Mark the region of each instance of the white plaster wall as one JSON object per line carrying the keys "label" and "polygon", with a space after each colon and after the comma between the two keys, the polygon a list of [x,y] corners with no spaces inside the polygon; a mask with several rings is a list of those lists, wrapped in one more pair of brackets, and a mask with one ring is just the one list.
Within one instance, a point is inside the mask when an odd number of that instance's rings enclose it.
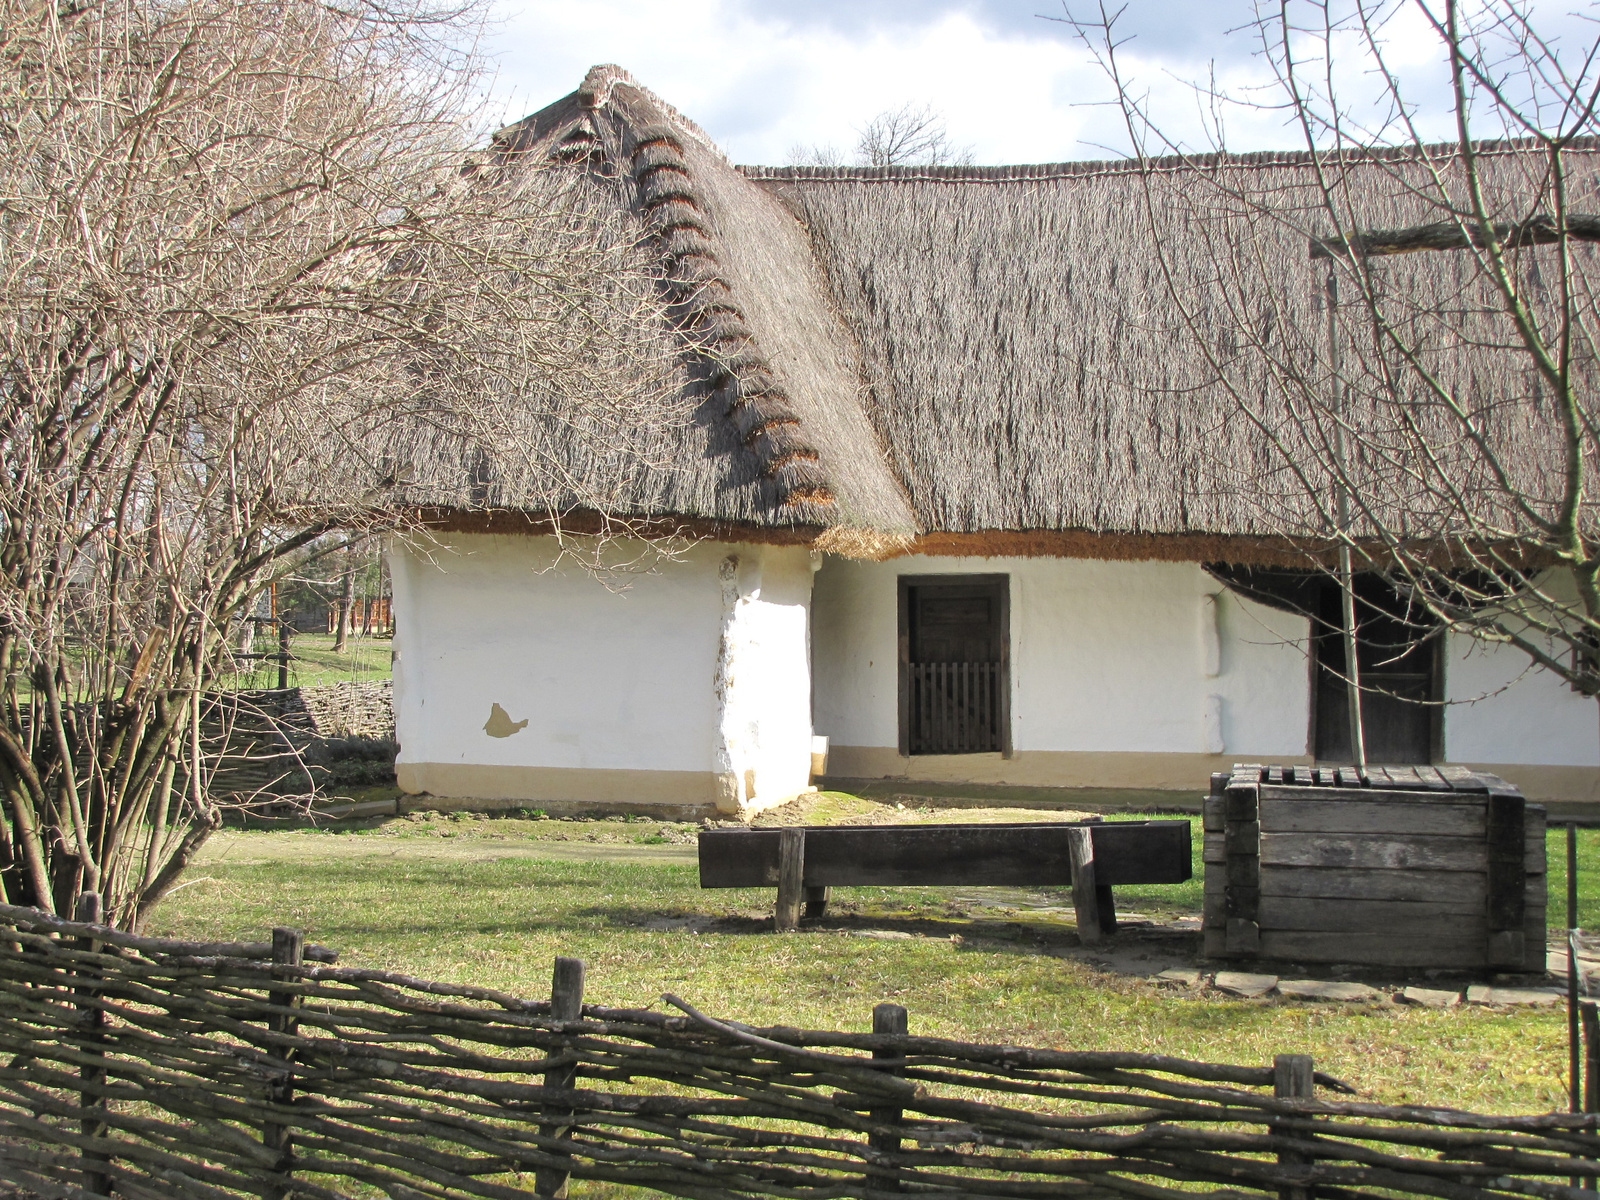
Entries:
{"label": "white plaster wall", "polygon": [[[773,789],[801,790],[809,768],[810,730],[807,628],[812,571],[804,548],[702,544],[646,573],[616,577],[611,588],[576,564],[556,564],[556,545],[551,538],[453,534],[424,552],[398,545],[390,553],[396,612],[396,716],[401,762],[698,772],[754,770],[762,800],[781,799]],[[484,732],[494,703],[524,727],[503,738]],[[726,595],[723,564],[736,559],[734,595]],[[638,557],[638,548],[622,545],[612,555],[619,563]]]}
{"label": "white plaster wall", "polygon": [[1444,711],[1445,751],[1449,761],[1466,763],[1600,766],[1600,706],[1575,692],[1551,673],[1531,667],[1526,654],[1510,646],[1489,645],[1457,633],[1447,642],[1446,695],[1453,702]]}
{"label": "white plaster wall", "polygon": [[721,705],[715,769],[731,775],[738,802],[744,807],[763,807],[792,797],[808,785],[810,765],[811,705],[808,629],[813,570],[804,548],[731,548],[719,563],[724,619],[714,689]]}
{"label": "white plaster wall", "polygon": [[1305,754],[1308,734],[1307,622],[1228,593],[1196,564],[1029,558],[951,558],[918,556],[874,564],[829,558],[817,576],[812,610],[817,732],[844,746],[894,747],[897,743],[897,576],[930,574],[1005,573],[1011,578],[1013,744],[1016,750],[1217,753],[1264,757]]}

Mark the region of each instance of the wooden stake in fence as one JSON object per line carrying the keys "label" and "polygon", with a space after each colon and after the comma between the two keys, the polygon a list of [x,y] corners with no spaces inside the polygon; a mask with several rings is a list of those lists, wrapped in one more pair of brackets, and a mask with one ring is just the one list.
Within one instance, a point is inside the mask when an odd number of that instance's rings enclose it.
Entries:
{"label": "wooden stake in fence", "polygon": [[[105,1101],[98,1091],[105,1077],[104,1068],[86,1065],[80,1067],[79,1075],[86,1088],[80,1094],[80,1106],[87,1114],[80,1123],[81,1133],[88,1138],[102,1139],[107,1135],[107,1124],[93,1113],[104,1110]],[[105,1014],[95,1004],[85,1003],[78,1006],[84,1054],[103,1057]],[[112,1181],[106,1170],[111,1159],[103,1154],[85,1151],[82,1156],[83,1165],[82,1176],[84,1190],[97,1195],[111,1195]],[[78,898],[75,909],[75,919],[83,924],[100,925],[103,921],[101,898],[96,892],[84,892]],[[81,966],[77,973],[82,982],[74,991],[86,1000],[98,996],[95,984],[100,978],[100,972]],[[93,953],[101,948],[93,938],[81,937],[75,940],[77,950]]]}
{"label": "wooden stake in fence", "polygon": [[[551,1019],[558,1021],[581,1021],[586,968],[583,960],[557,956],[554,965],[551,998]],[[556,1200],[565,1200],[571,1172],[555,1168],[538,1168],[535,1174],[535,1189],[538,1195]],[[543,1079],[545,1087],[571,1090],[576,1081],[577,1069],[574,1063],[546,1072]],[[571,1127],[546,1124],[543,1129],[547,1136],[564,1139],[569,1133]],[[571,1116],[571,1108],[557,1105],[545,1105],[543,1111],[546,1116],[562,1117]]]}
{"label": "wooden stake in fence", "polygon": [[[291,1134],[287,1127],[273,1122],[264,1122],[262,1134],[263,1145],[278,1155],[272,1171],[282,1180],[264,1189],[265,1200],[286,1200],[292,1194],[293,1150]],[[302,965],[304,953],[304,935],[303,931],[277,926],[272,932],[273,962],[279,966],[296,967]],[[268,1099],[270,1103],[286,1105],[292,1103],[294,1088],[292,1076],[287,1070],[281,1080],[268,1086]],[[291,1036],[298,1031],[298,1022],[291,1014],[283,1013],[270,1016],[266,1024],[270,1031]],[[300,1006],[297,993],[269,991],[268,1003],[276,1008],[292,1009]],[[272,1053],[281,1054],[285,1062],[292,1062],[293,1054],[285,1048],[274,1047]]]}
{"label": "wooden stake in fence", "polygon": [[784,827],[780,832],[778,867],[778,892],[775,910],[775,929],[780,932],[795,930],[798,926],[801,904],[805,891],[803,883],[805,830],[797,827]]}
{"label": "wooden stake in fence", "polygon": [[280,692],[288,690],[289,684],[290,642],[290,627],[287,621],[281,621],[278,627],[278,688]]}
{"label": "wooden stake in fence", "polygon": [[[1308,1055],[1284,1054],[1274,1058],[1274,1095],[1279,1098],[1314,1098],[1315,1090],[1314,1059]],[[1315,1188],[1291,1186],[1279,1190],[1280,1200],[1314,1200]],[[1283,1165],[1310,1165],[1314,1159],[1302,1152],[1285,1150],[1278,1153],[1278,1162]]]}
{"label": "wooden stake in fence", "polygon": [[[889,1003],[880,1003],[873,1010],[873,1033],[900,1036],[908,1035],[908,1013],[905,1007]],[[869,1146],[876,1150],[894,1152],[901,1150],[902,1139],[892,1134],[870,1134]],[[902,1120],[903,1110],[898,1108],[869,1109],[869,1115],[873,1120],[896,1125]],[[882,1048],[871,1051],[874,1059],[890,1059],[903,1057],[904,1051],[899,1048]],[[903,1191],[899,1180],[876,1183],[881,1190]],[[886,1073],[899,1075],[904,1073],[898,1069],[890,1069]],[[877,1182],[869,1178],[869,1185]]]}

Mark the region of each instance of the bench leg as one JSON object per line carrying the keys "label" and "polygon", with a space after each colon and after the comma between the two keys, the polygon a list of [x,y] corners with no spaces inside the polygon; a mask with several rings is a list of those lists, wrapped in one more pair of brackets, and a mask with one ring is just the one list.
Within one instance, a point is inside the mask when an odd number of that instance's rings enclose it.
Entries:
{"label": "bench leg", "polygon": [[1100,889],[1097,884],[1091,831],[1087,827],[1079,826],[1067,830],[1072,876],[1072,891],[1080,943],[1086,946],[1097,944],[1105,937],[1099,903]]}
{"label": "bench leg", "polygon": [[778,891],[774,914],[775,930],[780,933],[797,929],[804,890],[803,881],[805,831],[801,828],[787,827],[780,830],[778,873]]}
{"label": "bench leg", "polygon": [[829,887],[805,887],[805,903],[803,915],[807,919],[821,918],[826,915],[829,899]]}
{"label": "bench leg", "polygon": [[1096,899],[1099,912],[1099,923],[1101,932],[1108,935],[1114,934],[1117,928],[1117,915],[1111,886],[1106,884],[1096,884]]}

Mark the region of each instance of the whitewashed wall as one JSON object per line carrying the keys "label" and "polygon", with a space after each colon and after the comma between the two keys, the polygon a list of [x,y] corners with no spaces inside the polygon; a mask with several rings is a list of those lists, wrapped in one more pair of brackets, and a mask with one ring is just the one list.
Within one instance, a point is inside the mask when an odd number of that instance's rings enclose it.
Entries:
{"label": "whitewashed wall", "polygon": [[[836,748],[829,773],[847,774],[853,762],[873,774],[912,771],[916,777],[1088,786],[1203,786],[1208,770],[1236,757],[1300,761],[1308,748],[1309,700],[1306,621],[1229,594],[1196,564],[1057,559],[907,557],[880,564],[829,559],[816,578],[813,633],[817,733],[830,736]],[[905,574],[1005,573],[1011,578],[1013,761],[991,755],[897,758],[897,577]]]}
{"label": "whitewashed wall", "polygon": [[1600,767],[1600,707],[1548,672],[1529,668],[1528,656],[1515,648],[1485,644],[1461,635],[1452,635],[1447,645],[1446,695],[1453,702],[1444,712],[1446,756],[1452,761],[1467,763]]}
{"label": "whitewashed wall", "polygon": [[[812,569],[805,549],[702,544],[644,574],[621,575],[608,586],[575,564],[557,564],[553,538],[452,535],[423,553],[400,545],[391,551],[396,617],[396,723],[401,749],[396,771],[405,790],[455,798],[734,809],[780,802],[806,786],[811,742],[806,631]],[[640,548],[621,544],[610,557],[620,564],[638,557]]]}

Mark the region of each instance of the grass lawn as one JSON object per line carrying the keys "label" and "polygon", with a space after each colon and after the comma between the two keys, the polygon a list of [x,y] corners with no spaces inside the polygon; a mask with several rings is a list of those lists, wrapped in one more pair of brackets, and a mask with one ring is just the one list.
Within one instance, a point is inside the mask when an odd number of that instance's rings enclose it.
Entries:
{"label": "grass lawn", "polygon": [[[1240,1001],[1159,989],[1143,980],[1056,955],[1077,943],[1069,915],[971,903],[975,889],[836,889],[834,916],[822,927],[780,937],[769,932],[770,891],[702,891],[697,885],[692,826],[659,823],[463,817],[400,817],[327,831],[226,831],[214,839],[184,885],[154,917],[154,932],[190,937],[261,937],[275,923],[303,927],[312,940],[341,949],[344,963],[496,987],[531,996],[546,994],[554,955],[576,955],[589,963],[589,1000],[617,1005],[651,1005],[672,991],[709,1013],[752,1023],[866,1029],[873,1004],[889,998],[908,1007],[913,1032],[1066,1048],[1146,1050],[1225,1062],[1268,1063],[1276,1052],[1303,1052],[1374,1099],[1506,1111],[1542,1111],[1564,1105],[1565,1025],[1561,1011],[1428,1010],[1390,1005],[1311,1005],[1280,1000]],[[1199,879],[1181,887],[1119,890],[1119,907],[1149,913],[1199,912]],[[1600,832],[1583,832],[1584,914],[1600,924]],[[991,812],[891,813],[893,819],[1059,819],[1060,813]],[[847,819],[877,805],[823,796],[805,819]],[[1071,907],[1066,890],[1036,890],[1035,903]],[[917,936],[892,941],[855,935],[865,929],[900,929]],[[1561,835],[1552,835],[1551,866],[1562,864]],[[1552,896],[1562,895],[1560,871],[1552,875]]]}
{"label": "grass lawn", "polygon": [[[290,686],[301,686],[356,681],[389,679],[392,675],[392,640],[386,637],[350,637],[345,653],[334,653],[334,635],[325,633],[294,633],[291,643]],[[224,680],[223,687],[239,689],[276,688],[278,678],[278,662],[270,660],[254,660],[249,667]],[[256,638],[255,652],[275,655],[277,648],[276,634],[262,634]]]}

